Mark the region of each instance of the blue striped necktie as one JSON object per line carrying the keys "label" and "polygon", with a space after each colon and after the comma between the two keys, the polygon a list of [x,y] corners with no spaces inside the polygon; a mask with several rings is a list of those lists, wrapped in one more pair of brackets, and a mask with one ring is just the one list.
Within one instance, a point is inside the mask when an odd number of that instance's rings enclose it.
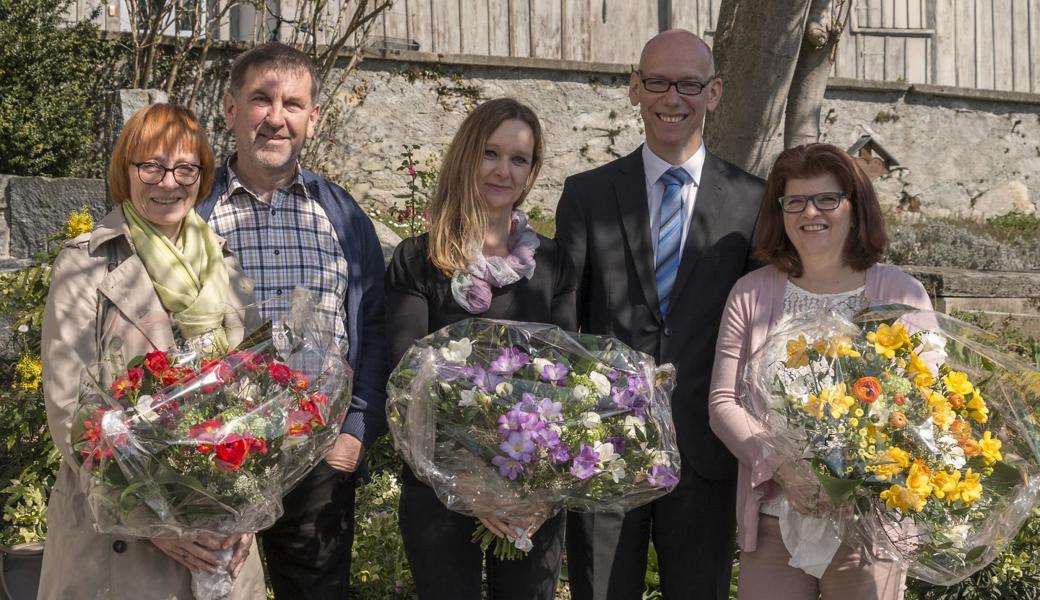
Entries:
{"label": "blue striped necktie", "polygon": [[660,309],[662,317],[666,317],[669,311],[670,297],[680,261],[680,251],[683,229],[684,213],[683,208],[682,187],[692,179],[686,171],[679,167],[673,167],[664,173],[659,180],[664,183],[665,188],[660,208],[656,266],[656,282]]}

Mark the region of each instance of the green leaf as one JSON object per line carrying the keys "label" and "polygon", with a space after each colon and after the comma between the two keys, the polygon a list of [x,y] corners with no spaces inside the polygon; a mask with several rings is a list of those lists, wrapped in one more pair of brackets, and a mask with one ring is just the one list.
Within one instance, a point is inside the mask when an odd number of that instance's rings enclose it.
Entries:
{"label": "green leaf", "polygon": [[1020,472],[1013,467],[1003,462],[997,462],[992,467],[992,474],[986,478],[986,485],[992,493],[1000,494],[1005,493],[1022,484],[1024,481]]}
{"label": "green leaf", "polygon": [[965,558],[964,557],[965,562],[973,562],[977,560],[983,556],[983,554],[990,548],[987,546],[976,546],[966,553]]}
{"label": "green leaf", "polygon": [[816,473],[821,485],[834,505],[839,505],[845,503],[851,498],[858,487],[863,483],[863,479],[845,479],[834,477],[828,472],[826,467],[817,461],[813,461]]}

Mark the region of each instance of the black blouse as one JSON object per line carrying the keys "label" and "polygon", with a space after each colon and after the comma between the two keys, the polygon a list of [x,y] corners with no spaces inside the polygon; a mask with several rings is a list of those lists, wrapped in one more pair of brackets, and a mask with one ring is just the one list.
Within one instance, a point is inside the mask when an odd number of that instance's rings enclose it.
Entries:
{"label": "black blouse", "polygon": [[469,313],[455,301],[451,291],[450,278],[435,268],[428,258],[428,233],[402,241],[396,249],[385,279],[388,352],[391,366],[396,366],[409,347],[418,339],[447,325],[472,317],[478,317],[554,324],[568,331],[576,331],[576,292],[575,271],[569,256],[552,240],[539,235],[540,244],[535,253],[535,268],[533,276],[499,288],[492,287],[492,300],[488,311],[478,315]]}

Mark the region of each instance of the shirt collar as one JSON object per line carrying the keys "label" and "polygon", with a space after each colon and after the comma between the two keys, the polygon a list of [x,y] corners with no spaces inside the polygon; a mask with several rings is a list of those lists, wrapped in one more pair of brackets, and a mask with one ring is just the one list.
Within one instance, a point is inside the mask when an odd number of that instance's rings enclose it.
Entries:
{"label": "shirt collar", "polygon": [[698,186],[706,156],[705,144],[701,143],[697,151],[686,161],[680,165],[672,165],[655,154],[650,148],[648,144],[644,143],[642,149],[642,157],[647,180],[651,185],[655,184],[666,171],[675,166],[682,168],[691,176],[693,186]]}
{"label": "shirt collar", "polygon": [[[237,152],[230,154],[225,160],[226,176],[226,193],[222,201],[227,200],[239,190],[241,190],[250,197],[261,202],[260,196],[247,188],[238,177],[232,166]],[[310,195],[307,189],[302,173],[302,169],[297,161],[293,181],[285,189],[298,191],[305,197],[310,199]]]}

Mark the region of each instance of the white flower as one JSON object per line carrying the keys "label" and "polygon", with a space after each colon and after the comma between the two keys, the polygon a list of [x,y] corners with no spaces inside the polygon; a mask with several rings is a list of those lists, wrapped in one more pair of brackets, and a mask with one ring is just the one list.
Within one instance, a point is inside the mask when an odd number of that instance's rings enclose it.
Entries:
{"label": "white flower", "polygon": [[955,547],[964,547],[970,532],[970,526],[962,524],[951,527],[948,531],[947,537],[953,543]]}
{"label": "white flower", "polygon": [[921,335],[921,345],[919,349],[919,353],[941,353],[945,359],[946,354],[945,350],[947,339],[939,333],[932,331],[928,331]]}
{"label": "white flower", "polygon": [[536,374],[541,375],[545,366],[551,366],[554,364],[552,361],[542,358],[536,358],[533,360],[533,364]]}
{"label": "white flower", "polygon": [[517,532],[517,536],[514,541],[514,546],[519,550],[525,553],[530,552],[533,548],[533,542],[529,534],[525,529],[518,527],[513,528]]}
{"label": "white flower", "polygon": [[472,390],[462,390],[460,393],[460,399],[458,403],[459,407],[472,407],[477,405],[476,393]]}
{"label": "white flower", "polygon": [[462,363],[468,358],[472,351],[472,342],[467,338],[449,341],[446,347],[439,348],[442,356],[446,361],[456,363]]}
{"label": "white flower", "polygon": [[668,453],[660,450],[656,450],[653,454],[652,463],[655,466],[659,466],[657,465],[672,467],[672,461]]}
{"label": "white flower", "polygon": [[626,436],[633,439],[637,438],[637,433],[641,434],[645,433],[645,423],[643,419],[632,415],[629,415],[625,417],[623,425]]}
{"label": "white flower", "polygon": [[610,462],[618,459],[619,455],[614,452],[613,444],[608,442],[604,443],[597,443],[599,442],[593,444],[593,449],[599,456],[599,461],[601,465],[605,465]]}
{"label": "white flower", "polygon": [[572,389],[571,394],[573,398],[579,401],[585,400],[589,396],[590,390],[586,386],[582,385],[577,385]]}
{"label": "white flower", "polygon": [[152,407],[153,397],[149,395],[143,395],[137,400],[136,409],[136,415],[148,423],[156,422],[160,417]]}
{"label": "white flower", "polygon": [[496,386],[495,391],[496,394],[503,397],[511,395],[513,392],[513,385],[508,382],[501,382]]}
{"label": "white flower", "polygon": [[966,458],[963,449],[952,435],[944,432],[937,441],[942,457],[943,463],[952,466],[957,469],[961,469],[966,463]]}
{"label": "white flower", "polygon": [[910,428],[915,432],[919,442],[929,450],[934,453],[938,453],[940,448],[936,445],[935,434],[936,429],[931,416],[918,426]]}
{"label": "white flower", "polygon": [[592,411],[583,413],[578,416],[578,420],[581,425],[587,428],[593,428],[597,426],[601,423],[601,419],[598,413]]}
{"label": "white flower", "polygon": [[606,376],[598,372],[593,372],[589,374],[589,376],[596,388],[596,390],[600,396],[605,396],[609,394],[611,390],[611,386],[610,382]]}
{"label": "white flower", "polygon": [[17,329],[18,332],[22,333],[26,333],[30,330],[29,329],[28,325],[24,324],[21,324]]}
{"label": "white flower", "polygon": [[606,466],[605,470],[611,477],[615,483],[620,482],[626,475],[626,469],[625,471],[626,464],[625,460],[620,458],[611,462]]}

